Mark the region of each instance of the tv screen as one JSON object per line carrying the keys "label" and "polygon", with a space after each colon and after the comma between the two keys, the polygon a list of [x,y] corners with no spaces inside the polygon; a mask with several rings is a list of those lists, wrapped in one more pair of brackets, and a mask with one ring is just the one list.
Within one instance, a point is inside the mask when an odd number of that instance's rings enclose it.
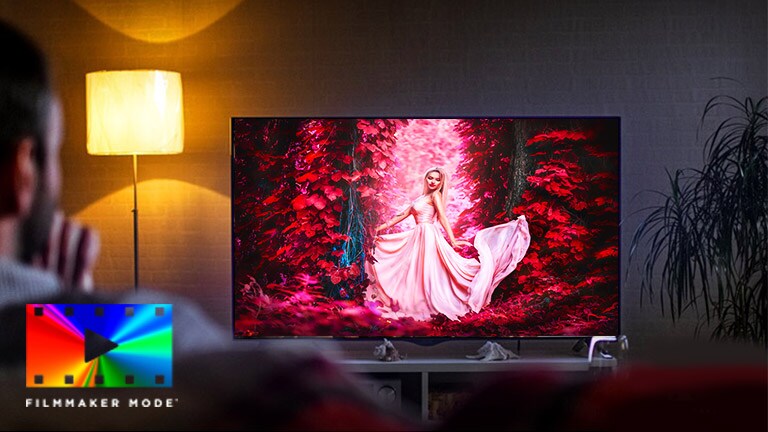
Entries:
{"label": "tv screen", "polygon": [[477,338],[578,337],[619,334],[619,118],[241,118],[232,118],[233,328],[237,338],[312,336],[333,337]]}

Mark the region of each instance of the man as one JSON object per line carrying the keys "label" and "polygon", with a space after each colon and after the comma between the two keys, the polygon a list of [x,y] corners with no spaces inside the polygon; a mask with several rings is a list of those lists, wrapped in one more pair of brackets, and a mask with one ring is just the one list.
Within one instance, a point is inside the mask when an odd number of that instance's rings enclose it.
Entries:
{"label": "man", "polygon": [[90,290],[93,285],[92,274],[98,251],[98,237],[95,232],[57,215],[61,183],[59,152],[61,141],[61,108],[53,92],[45,57],[34,44],[10,27],[3,24],[0,28],[0,44],[3,48],[3,61],[0,65],[0,307],[11,302],[23,302],[34,297],[53,294],[65,289]]}
{"label": "man", "polygon": [[[59,156],[62,132],[62,109],[53,89],[45,56],[33,42],[12,27],[0,22],[0,43],[3,61],[0,65],[0,307],[49,299],[58,293],[91,292],[93,288],[93,271],[99,248],[98,236],[95,231],[63,217],[58,210],[61,187],[61,172]],[[125,303],[173,303],[175,328],[174,347],[177,353],[223,348],[231,337],[188,300],[151,290],[143,290],[137,294],[130,293],[108,300]],[[100,297],[89,301],[107,300]]]}

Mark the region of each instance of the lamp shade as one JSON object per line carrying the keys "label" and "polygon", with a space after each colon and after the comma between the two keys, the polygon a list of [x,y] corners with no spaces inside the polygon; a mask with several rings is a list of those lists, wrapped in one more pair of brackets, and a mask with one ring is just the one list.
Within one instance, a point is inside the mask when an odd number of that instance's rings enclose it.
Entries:
{"label": "lamp shade", "polygon": [[86,74],[87,134],[87,150],[89,154],[100,155],[131,155],[174,154],[183,152],[184,132],[183,103],[181,77],[179,73],[156,70],[127,70],[125,71],[101,71]]}

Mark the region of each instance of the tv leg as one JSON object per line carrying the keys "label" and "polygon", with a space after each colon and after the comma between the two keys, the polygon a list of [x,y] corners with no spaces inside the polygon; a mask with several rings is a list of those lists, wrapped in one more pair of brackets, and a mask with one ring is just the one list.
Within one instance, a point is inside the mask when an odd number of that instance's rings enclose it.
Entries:
{"label": "tv leg", "polygon": [[572,348],[572,351],[577,354],[582,353],[583,349],[588,347],[589,345],[589,338],[579,338]]}
{"label": "tv leg", "polygon": [[591,364],[593,358],[596,350],[600,358],[609,359],[615,358],[605,350],[605,343],[619,343],[619,350],[623,352],[628,350],[629,346],[627,337],[624,335],[619,336],[596,336],[591,338],[589,346],[588,361]]}

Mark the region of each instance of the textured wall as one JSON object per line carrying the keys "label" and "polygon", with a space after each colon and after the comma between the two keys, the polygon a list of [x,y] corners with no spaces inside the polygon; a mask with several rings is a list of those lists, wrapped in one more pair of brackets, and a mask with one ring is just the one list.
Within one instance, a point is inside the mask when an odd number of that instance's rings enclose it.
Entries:
{"label": "textured wall", "polygon": [[[103,253],[96,279],[103,288],[123,289],[132,285],[131,212],[131,158],[88,156],[85,151],[84,75],[98,69],[163,68],[182,72],[185,87],[186,149],[181,156],[140,157],[141,270],[143,284],[193,296],[224,324],[230,320],[229,118],[233,116],[348,116],[387,115],[407,116],[516,115],[537,116],[606,115],[622,117],[622,180],[623,254],[635,222],[629,215],[645,203],[632,197],[642,189],[663,187],[665,170],[701,164],[701,144],[696,140],[697,123],[707,99],[718,94],[762,96],[767,94],[767,8],[765,0],[684,1],[680,0],[464,1],[142,1],[128,5],[128,1],[80,1],[9,0],[0,2],[0,15],[33,35],[51,55],[67,114],[64,159],[65,178],[64,209],[103,230]],[[641,306],[637,284],[631,279],[622,285],[622,327],[639,350],[658,334],[690,334],[690,321],[674,327],[653,307]],[[739,82],[711,79],[725,76]]]}

